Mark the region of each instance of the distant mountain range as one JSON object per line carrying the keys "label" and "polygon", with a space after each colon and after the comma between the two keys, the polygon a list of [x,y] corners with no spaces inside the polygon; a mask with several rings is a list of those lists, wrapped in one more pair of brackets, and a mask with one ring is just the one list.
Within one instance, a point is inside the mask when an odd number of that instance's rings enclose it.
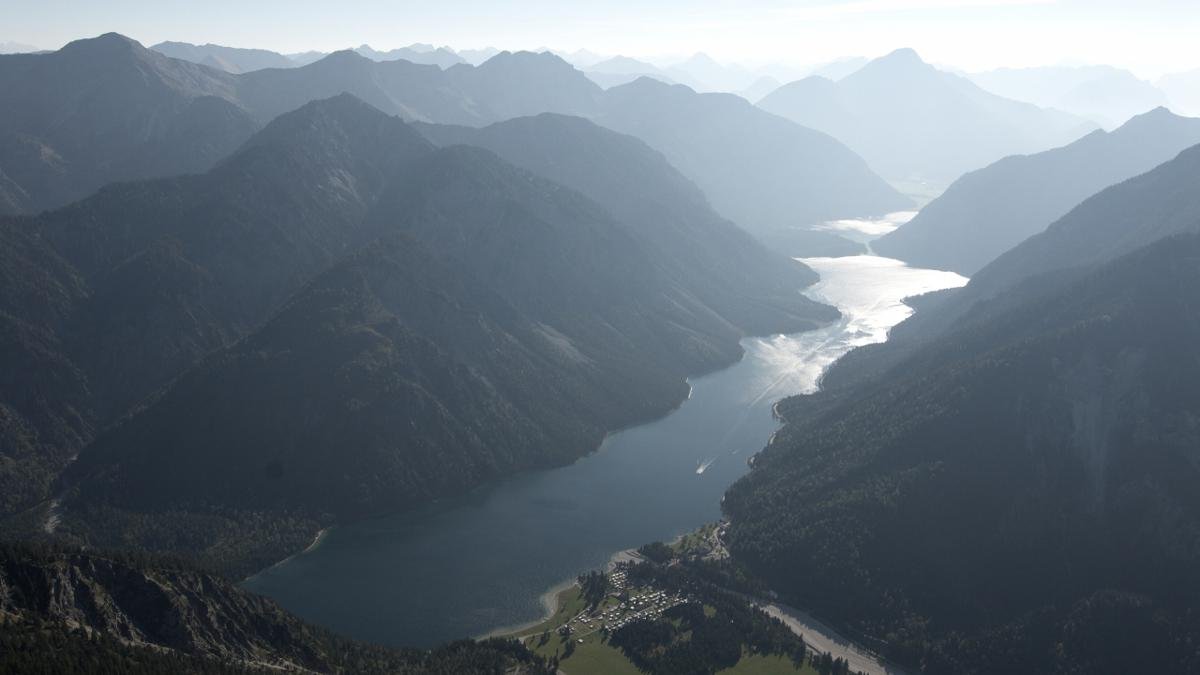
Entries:
{"label": "distant mountain range", "polygon": [[204,65],[226,72],[236,74],[267,68],[287,68],[296,67],[296,62],[284,55],[266,50],[234,48],[211,44],[199,45],[180,42],[161,42],[149,48],[170,57]]}
{"label": "distant mountain range", "polygon": [[[268,68],[292,68],[307,65],[326,57],[330,53],[314,51],[286,55],[266,50],[234,48],[211,44],[199,45],[180,42],[161,42],[149,48],[171,57],[205,65],[227,72],[237,74]],[[499,52],[493,49],[477,50],[468,50],[460,54],[447,47],[417,44],[385,51],[379,51],[365,44],[352,50],[371,60],[380,62],[385,61],[404,60],[416,64],[435,65],[444,69],[460,63],[481,63]]]}
{"label": "distant mountain range", "polygon": [[870,166],[892,181],[924,180],[947,183],[972,170],[980,168],[1007,155],[1041,151],[1073,141],[1095,128],[1094,124],[1076,116],[1015,101],[986,92],[967,79],[939,71],[921,60],[914,50],[902,49],[873,61],[836,82],[818,76],[785,85],[758,102],[761,108],[836,137],[864,157]]}
{"label": "distant mountain range", "polygon": [[0,54],[8,54],[29,53],[41,51],[39,48],[31,45],[15,42],[0,42]]}
{"label": "distant mountain range", "polygon": [[1167,75],[1157,81],[1156,85],[1165,93],[1171,106],[1183,113],[1190,115],[1200,115],[1200,69]]}
{"label": "distant mountain range", "polygon": [[[376,62],[352,51],[337,52],[307,66],[287,69],[270,68],[234,75],[165,57],[118,35],[75,42],[53,55],[0,57],[0,74],[19,94],[0,103],[0,138],[25,149],[9,153],[0,169],[0,201],[11,212],[27,212],[62,205],[112,181],[206,170],[260,126],[311,101],[348,92],[387,113],[411,120],[478,126],[502,120],[548,112],[581,116],[645,140],[701,187],[721,214],[755,232],[842,217],[875,215],[908,207],[909,203],[836,140],[767,114],[732,95],[698,94],[684,87],[673,88],[647,79],[605,91],[563,60],[549,53],[499,53],[478,67],[460,63],[447,69],[400,60]],[[83,59],[104,69],[105,77],[76,83],[70,91],[113,97],[110,106],[61,109],[59,88],[80,75]],[[75,144],[67,134],[91,130],[98,124],[122,125],[106,136],[107,147]],[[81,116],[72,126],[50,125],[45,109]],[[145,72],[162,84],[142,93]],[[141,118],[155,120],[142,126],[130,122]]]}
{"label": "distant mountain range", "polygon": [[1096,131],[1069,145],[1033,155],[1011,156],[957,180],[944,194],[923,208],[915,218],[872,244],[875,251],[919,266],[953,270],[970,276],[1004,252],[1042,230],[1091,195],[1108,186],[1136,176],[1174,157],[1181,151],[1200,142],[1200,119],[1179,117],[1161,108],[1134,118],[1113,132]]}
{"label": "distant mountain range", "polygon": [[828,371],[820,394],[786,400],[777,407],[788,423],[725,498],[731,551],[786,598],[849,628],[904,665],[932,673],[1192,671],[1200,666],[1193,644],[1200,627],[1190,609],[1200,600],[1200,502],[1195,497],[1200,440],[1193,414],[1200,404],[1197,306],[1200,290],[1200,145],[1148,172],[1103,190],[984,268],[963,289],[916,301],[920,310],[881,346],[858,351]]}
{"label": "distant mountain range", "polygon": [[1106,128],[1115,128],[1134,116],[1168,104],[1167,98],[1159,88],[1125,70],[1107,66],[1088,66],[1084,67],[1050,67],[1015,69],[1001,69],[968,75],[970,79],[988,91],[1012,99],[1069,112],[1090,119]]}
{"label": "distant mountain range", "polygon": [[616,56],[594,64],[582,70],[588,77],[598,85],[605,89],[629,83],[642,77],[648,77],[670,84],[677,83],[674,79],[658,67],[650,63],[627,57]]}
{"label": "distant mountain range", "polygon": [[102,185],[125,180],[206,170],[242,143],[259,126],[236,102],[236,79],[220,71],[163,56],[121,36],[110,34],[93,39],[73,42],[57,52],[0,56],[0,84],[6,92],[0,103],[0,212],[33,212],[62,205],[92,193]]}
{"label": "distant mountain range", "polygon": [[818,223],[847,213],[878,215],[910,207],[912,203],[874,174],[864,161],[831,137],[763,112],[738,96],[727,94],[697,94],[683,85],[669,85],[645,78],[607,91],[595,120],[603,125],[643,139],[700,186],[718,211],[753,233],[764,233],[787,227]]}

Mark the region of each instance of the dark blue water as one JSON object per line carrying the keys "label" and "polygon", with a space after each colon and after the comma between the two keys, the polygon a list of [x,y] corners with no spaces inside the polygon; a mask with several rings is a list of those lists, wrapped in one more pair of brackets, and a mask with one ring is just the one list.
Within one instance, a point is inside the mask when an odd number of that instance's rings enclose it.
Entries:
{"label": "dark blue water", "polygon": [[808,294],[840,308],[845,317],[833,326],[802,334],[744,341],[746,356],[737,365],[692,381],[692,396],[676,411],[658,421],[611,435],[598,451],[567,467],[531,474],[417,512],[335,528],[316,547],[246,581],[246,587],[272,597],[296,614],[350,636],[398,646],[425,646],[540,619],[545,612],[541,598],[549,588],[606,563],[615,552],[656,540],[667,540],[719,518],[723,490],[748,470],[746,459],[763,447],[777,426],[770,409],[783,396],[812,391],[825,368],[852,347],[883,340],[888,329],[910,314],[900,298],[966,282],[953,273],[911,269],[896,261],[870,256],[806,260],[823,278]]}

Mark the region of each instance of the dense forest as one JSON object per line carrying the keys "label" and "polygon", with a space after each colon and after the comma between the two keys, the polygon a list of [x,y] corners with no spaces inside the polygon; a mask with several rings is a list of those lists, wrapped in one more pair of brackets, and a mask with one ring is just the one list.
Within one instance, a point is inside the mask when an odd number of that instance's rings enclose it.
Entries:
{"label": "dense forest", "polygon": [[[536,129],[562,127],[596,158],[587,168],[597,197],[611,197],[621,176],[636,170],[645,180],[615,215],[585,195],[532,174],[479,147],[436,148],[409,126],[346,94],[282,115],[207,174],[114,186],[67,208],[0,222],[8,259],[0,299],[11,364],[4,380],[5,504],[13,531],[41,530],[38,520],[53,519],[55,536],[91,545],[183,552],[243,577],[306,546],[318,530],[336,520],[404,509],[523,469],[567,463],[596,447],[606,431],[658,416],[687,397],[686,377],[738,359],[744,334],[810,328],[837,314],[794,291],[814,278],[811,271],[769,251],[714,213],[691,184],[644,144],[580,121],[540,118],[529,123]],[[543,160],[572,156],[571,145],[543,146]],[[712,266],[722,254],[733,255],[738,265]]]}
{"label": "dense forest", "polygon": [[884,379],[851,390],[819,414],[788,423],[757,461],[753,472],[729,491],[724,505],[732,520],[728,541],[735,554],[780,593],[886,645],[890,657],[932,673],[1003,672],[1018,664],[1023,672],[1186,672],[1200,665],[1194,608],[1200,597],[1200,505],[1195,492],[1200,370],[1193,350],[1199,342],[1200,235],[1170,238],[1097,268],[1081,278],[1030,286],[1024,297],[916,351],[911,367],[898,366]]}

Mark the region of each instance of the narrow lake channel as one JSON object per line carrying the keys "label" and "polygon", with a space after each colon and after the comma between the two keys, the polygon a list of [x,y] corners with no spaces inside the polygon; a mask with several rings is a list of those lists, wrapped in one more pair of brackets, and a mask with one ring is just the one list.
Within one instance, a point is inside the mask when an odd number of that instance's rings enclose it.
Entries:
{"label": "narrow lake channel", "polygon": [[724,489],[748,470],[747,459],[762,448],[778,425],[772,414],[772,403],[788,395],[813,392],[824,369],[852,348],[886,339],[887,331],[911,313],[902,298],[967,282],[955,273],[911,268],[898,261],[863,254],[855,257],[804,259],[822,278],[805,293],[839,308],[844,316],[835,324],[807,333],[744,340],[745,357],[732,367],[691,381],[692,395],[680,408],[660,420],[611,435],[596,452],[567,467],[528,474],[419,511],[335,528],[315,547],[249,579],[245,586],[268,596],[303,617],[350,636],[397,646],[424,646],[536,620],[544,613],[542,598],[547,590],[585,571],[602,566],[617,551],[657,540],[667,540],[719,518]]}

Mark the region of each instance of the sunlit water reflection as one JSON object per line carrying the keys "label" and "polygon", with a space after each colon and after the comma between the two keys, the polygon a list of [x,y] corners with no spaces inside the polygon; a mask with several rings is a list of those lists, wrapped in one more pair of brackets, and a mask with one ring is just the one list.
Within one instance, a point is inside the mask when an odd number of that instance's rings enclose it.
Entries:
{"label": "sunlit water reflection", "polygon": [[862,219],[841,219],[824,222],[812,228],[816,230],[831,232],[860,243],[865,243],[890,233],[906,223],[916,216],[917,211],[901,211],[890,213],[880,218]]}

